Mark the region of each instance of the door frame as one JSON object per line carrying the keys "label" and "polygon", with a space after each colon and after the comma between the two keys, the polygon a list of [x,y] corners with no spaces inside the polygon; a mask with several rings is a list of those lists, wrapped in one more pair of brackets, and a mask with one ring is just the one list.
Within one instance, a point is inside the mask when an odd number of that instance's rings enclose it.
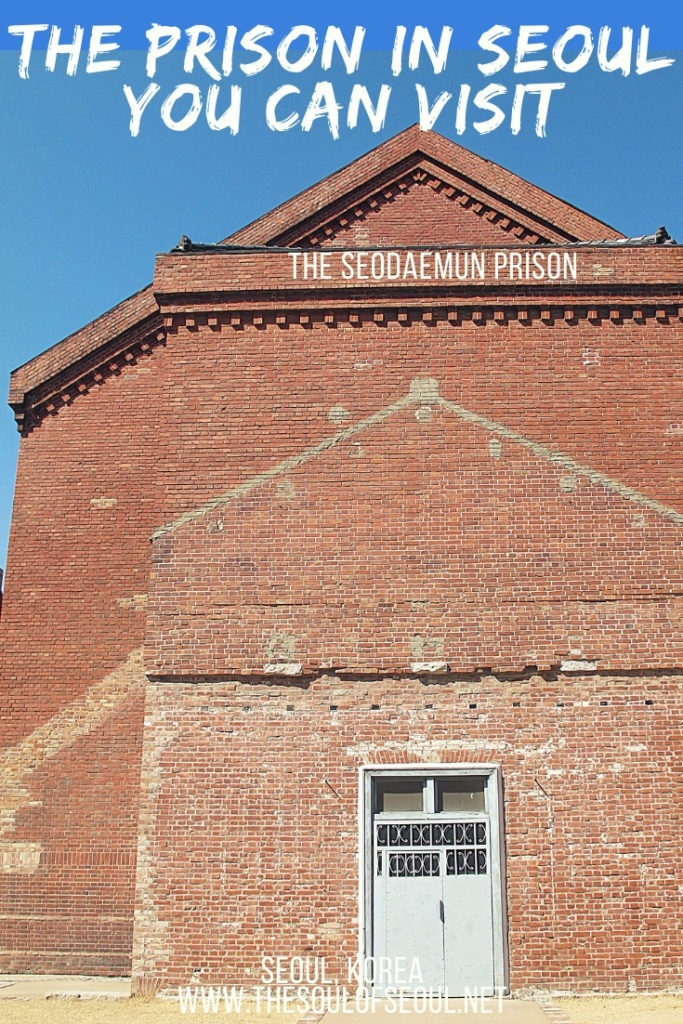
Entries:
{"label": "door frame", "polygon": [[491,763],[442,762],[434,763],[371,764],[359,767],[358,810],[359,838],[359,939],[358,956],[362,962],[373,954],[373,895],[374,873],[373,840],[373,782],[378,777],[414,777],[464,776],[486,778],[487,809],[490,825],[490,864],[492,895],[492,925],[494,984],[497,993],[509,994],[509,976],[508,935],[505,890],[504,830],[502,778],[500,765]]}

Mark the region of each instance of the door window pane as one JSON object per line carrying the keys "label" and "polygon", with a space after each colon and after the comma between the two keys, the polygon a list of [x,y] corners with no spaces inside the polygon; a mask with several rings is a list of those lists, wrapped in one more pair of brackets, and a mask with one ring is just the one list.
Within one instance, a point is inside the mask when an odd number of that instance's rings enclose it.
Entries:
{"label": "door window pane", "polygon": [[475,777],[460,776],[448,778],[439,779],[437,783],[437,811],[452,813],[479,811],[485,811],[485,791],[486,779],[482,777]]}
{"label": "door window pane", "polygon": [[422,779],[399,778],[379,778],[376,784],[377,812],[396,812],[423,811],[423,803],[424,783]]}

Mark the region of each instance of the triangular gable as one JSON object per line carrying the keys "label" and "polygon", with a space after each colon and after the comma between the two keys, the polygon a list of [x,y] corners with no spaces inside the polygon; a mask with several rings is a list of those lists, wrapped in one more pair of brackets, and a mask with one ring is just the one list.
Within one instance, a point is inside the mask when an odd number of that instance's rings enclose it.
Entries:
{"label": "triangular gable", "polygon": [[[328,244],[389,244],[402,240],[407,244],[419,244],[420,238],[406,235],[420,227],[405,199],[425,189],[439,197],[439,207],[445,219],[446,243],[475,244],[559,243],[623,238],[618,231],[500,166],[431,131],[423,132],[415,124],[224,240],[228,243],[249,245],[314,246]],[[404,206],[401,239],[374,225],[378,215],[398,202]],[[385,238],[385,242],[375,241],[372,236]],[[434,245],[441,239],[429,238]]]}

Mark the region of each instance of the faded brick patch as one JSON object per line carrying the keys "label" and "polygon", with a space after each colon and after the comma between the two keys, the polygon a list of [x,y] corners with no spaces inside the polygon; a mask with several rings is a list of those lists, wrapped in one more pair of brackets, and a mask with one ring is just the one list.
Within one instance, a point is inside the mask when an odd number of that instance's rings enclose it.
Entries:
{"label": "faded brick patch", "polygon": [[135,594],[130,597],[126,597],[118,598],[116,603],[119,607],[136,611],[142,611],[146,610],[148,598],[146,593],[141,594]]}
{"label": "faded brick patch", "polygon": [[95,730],[105,718],[117,708],[134,687],[144,683],[144,673],[141,649],[135,649],[124,662],[86,692],[84,696],[39,726],[20,742],[4,751],[0,759],[0,835],[9,835],[14,827],[16,811],[28,801],[27,777],[47,760],[70,746],[79,738]]}
{"label": "faded brick patch", "polygon": [[33,874],[38,868],[43,848],[41,843],[19,842],[0,842],[0,873],[7,874]]}

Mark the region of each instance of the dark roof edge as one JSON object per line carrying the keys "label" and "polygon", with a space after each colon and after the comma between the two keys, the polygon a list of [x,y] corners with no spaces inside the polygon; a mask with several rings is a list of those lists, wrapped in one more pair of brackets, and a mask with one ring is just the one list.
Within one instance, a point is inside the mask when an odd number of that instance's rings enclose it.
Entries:
{"label": "dark roof edge", "polygon": [[[451,245],[422,243],[416,244],[405,244],[326,246],[325,252],[340,250],[347,251],[385,250],[392,251],[443,250],[457,247],[461,249],[495,249],[527,247],[531,248],[568,247],[635,247],[659,245],[678,246],[677,242],[669,235],[665,227],[661,226],[652,234],[614,239],[606,239],[579,241],[539,242],[531,246],[526,243],[488,243],[481,245],[470,243],[460,244],[455,241]],[[177,245],[170,249],[168,253],[286,253],[309,250],[294,246],[282,246],[274,245],[219,242],[215,243],[194,242],[186,235],[182,235]]]}

